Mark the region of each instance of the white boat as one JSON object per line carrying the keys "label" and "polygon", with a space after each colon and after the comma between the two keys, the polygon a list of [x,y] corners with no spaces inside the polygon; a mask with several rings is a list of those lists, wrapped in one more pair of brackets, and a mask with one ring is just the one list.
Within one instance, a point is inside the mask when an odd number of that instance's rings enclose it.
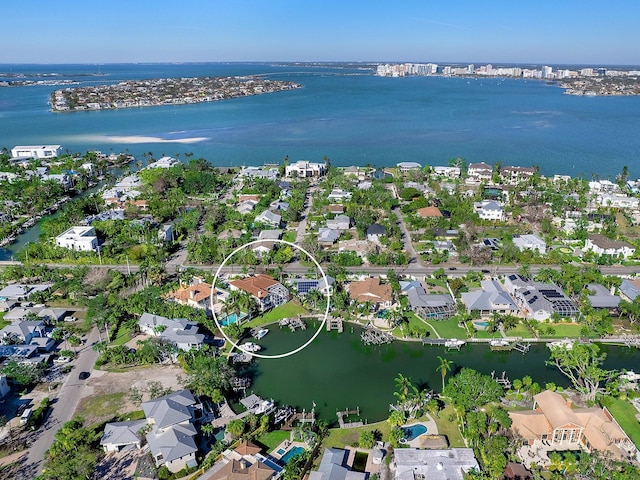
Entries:
{"label": "white boat", "polygon": [[569,339],[565,339],[563,340],[562,340],[550,342],[546,345],[551,349],[558,348],[563,348],[567,350],[571,350],[575,341]]}
{"label": "white boat", "polygon": [[257,408],[255,412],[257,414],[261,414],[268,413],[274,408],[274,404],[273,400],[263,400]]}
{"label": "white boat", "polygon": [[453,339],[446,340],[445,343],[445,347],[450,348],[459,348],[467,343],[466,342],[466,341],[458,339],[452,338]]}
{"label": "white boat", "polygon": [[490,346],[493,347],[506,347],[510,345],[509,341],[508,341],[505,339],[493,339],[491,340],[490,341]]}
{"label": "white boat", "polygon": [[255,338],[259,340],[260,339],[264,337],[265,335],[269,333],[269,330],[267,329],[261,329],[256,333]]}
{"label": "white boat", "polygon": [[241,349],[247,352],[256,352],[261,350],[261,346],[251,342],[247,342],[239,346]]}

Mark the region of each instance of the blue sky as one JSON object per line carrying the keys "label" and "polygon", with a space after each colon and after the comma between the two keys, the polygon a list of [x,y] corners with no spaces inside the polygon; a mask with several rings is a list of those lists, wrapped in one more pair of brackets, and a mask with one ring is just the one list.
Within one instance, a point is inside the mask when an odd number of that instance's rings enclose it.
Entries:
{"label": "blue sky", "polygon": [[599,0],[451,0],[445,1],[421,0],[146,0],[23,0],[3,2],[1,11],[3,24],[0,63],[72,63],[230,61],[349,61],[480,62],[569,64],[640,64],[640,30],[636,27],[640,16],[640,2],[633,0],[606,2]]}

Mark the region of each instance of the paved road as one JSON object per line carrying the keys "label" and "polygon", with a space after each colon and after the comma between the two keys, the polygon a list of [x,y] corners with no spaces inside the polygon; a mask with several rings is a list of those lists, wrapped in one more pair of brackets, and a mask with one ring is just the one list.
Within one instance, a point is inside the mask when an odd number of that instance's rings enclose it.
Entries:
{"label": "paved road", "polygon": [[54,439],[56,431],[66,422],[72,419],[80,398],[80,393],[87,380],[79,380],[78,376],[81,371],[92,372],[98,353],[93,350],[92,345],[98,338],[98,330],[94,328],[88,336],[84,346],[80,351],[73,367],[62,387],[58,390],[57,395],[50,397],[54,403],[51,413],[44,425],[37,433],[37,439],[29,448],[25,463],[20,470],[20,475],[16,480],[31,479],[41,472],[45,452],[51,445]]}

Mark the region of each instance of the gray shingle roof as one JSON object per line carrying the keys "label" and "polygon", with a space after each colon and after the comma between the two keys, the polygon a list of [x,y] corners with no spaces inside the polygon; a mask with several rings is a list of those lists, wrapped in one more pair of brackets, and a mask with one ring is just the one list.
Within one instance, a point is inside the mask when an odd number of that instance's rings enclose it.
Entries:
{"label": "gray shingle roof", "polygon": [[158,428],[164,428],[184,422],[189,421],[192,417],[191,411],[189,407],[195,405],[195,399],[189,390],[182,390],[156,399],[141,403],[143,410],[147,419],[152,419]]}
{"label": "gray shingle roof", "polygon": [[124,445],[135,444],[139,442],[140,438],[137,433],[143,426],[147,424],[146,420],[137,420],[135,421],[131,421],[108,423],[105,426],[103,435],[100,441],[100,445],[112,444],[115,445]]}
{"label": "gray shingle roof", "polygon": [[182,425],[175,425],[171,428],[161,432],[156,426],[146,437],[150,449],[154,457],[158,457],[162,453],[162,462],[169,462],[198,451],[194,439],[197,432],[195,428],[192,424],[184,424]]}

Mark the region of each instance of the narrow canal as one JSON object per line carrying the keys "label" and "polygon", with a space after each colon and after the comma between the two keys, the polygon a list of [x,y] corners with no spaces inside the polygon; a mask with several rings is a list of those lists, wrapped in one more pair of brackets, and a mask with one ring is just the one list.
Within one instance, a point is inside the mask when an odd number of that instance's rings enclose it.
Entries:
{"label": "narrow canal", "polygon": [[[466,345],[459,351],[449,351],[443,347],[396,341],[391,344],[380,346],[365,346],[360,339],[360,328],[348,326],[343,334],[322,332],[307,348],[295,355],[280,359],[260,359],[253,367],[255,376],[251,390],[264,398],[272,398],[278,402],[309,411],[315,402],[317,415],[333,424],[337,422],[336,411],[359,407],[363,416],[369,423],[387,418],[390,404],[394,402],[395,378],[400,373],[411,378],[414,383],[424,388],[440,391],[442,382],[438,368],[440,356],[453,362],[453,372],[467,366],[489,375],[493,370],[498,377],[504,371],[511,380],[529,375],[543,387],[548,381],[563,386],[570,385],[555,367],[544,365],[549,358],[549,349],[543,344],[532,345],[527,355],[516,352],[492,352],[487,344]],[[312,334],[308,328],[305,332],[291,333],[274,326],[268,335],[260,341],[264,354],[282,353],[303,344]],[[640,351],[635,348],[601,345],[602,350],[607,353],[606,368],[640,371]]]}

